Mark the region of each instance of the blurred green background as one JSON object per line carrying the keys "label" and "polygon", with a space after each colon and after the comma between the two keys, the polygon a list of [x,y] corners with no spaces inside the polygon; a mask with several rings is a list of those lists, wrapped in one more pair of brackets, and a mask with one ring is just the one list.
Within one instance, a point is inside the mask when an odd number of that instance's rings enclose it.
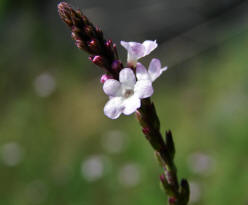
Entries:
{"label": "blurred green background", "polygon": [[[99,81],[102,71],[88,61],[87,55],[76,48],[70,38],[70,33],[57,14],[57,1],[34,1],[26,0],[16,1],[0,0],[0,170],[0,205],[7,205],[138,205],[162,205],[168,200],[159,185],[159,175],[161,171],[153,155],[153,151],[141,133],[140,128],[134,116],[123,116],[116,120],[111,120],[104,116],[103,108],[107,98],[102,91],[102,86]],[[233,204],[248,204],[248,125],[248,80],[248,45],[248,6],[246,1],[197,1],[174,2],[158,0],[148,1],[86,1],[74,0],[69,3],[80,8],[98,25],[102,28],[108,38],[112,38],[119,44],[120,40],[133,40],[141,42],[146,39],[158,39],[159,47],[144,61],[145,65],[154,57],[159,57],[164,65],[168,65],[169,69],[154,85],[156,91],[153,97],[162,125],[162,130],[172,129],[177,150],[176,159],[179,177],[188,178],[191,186],[191,204],[216,204],[220,205]],[[123,62],[126,58],[125,52],[118,44]]]}

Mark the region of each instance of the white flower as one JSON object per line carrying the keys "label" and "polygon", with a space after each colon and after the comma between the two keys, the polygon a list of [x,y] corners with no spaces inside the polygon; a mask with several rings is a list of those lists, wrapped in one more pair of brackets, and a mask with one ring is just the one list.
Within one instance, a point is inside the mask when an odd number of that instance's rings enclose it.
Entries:
{"label": "white flower", "polygon": [[137,81],[134,73],[132,69],[128,68],[125,68],[120,71],[119,76],[119,81],[112,79],[106,80],[103,86],[104,91],[110,98],[106,104],[104,108],[104,112],[106,116],[112,119],[118,118],[122,114],[129,115],[136,111],[141,105],[141,99],[149,97],[153,94],[153,89],[151,80],[141,80]]}
{"label": "white flower", "polygon": [[137,60],[151,53],[157,46],[156,39],[155,41],[147,40],[142,43],[132,42],[128,42],[122,41],[120,42],[123,47],[128,51],[128,54],[127,61],[129,65],[135,66],[137,62]]}
{"label": "white flower", "polygon": [[140,63],[137,63],[136,70],[136,75],[138,80],[148,80],[152,82],[158,78],[163,72],[167,70],[167,67],[161,68],[161,65],[160,60],[159,60],[155,58],[153,59],[152,59],[149,65],[148,70]]}

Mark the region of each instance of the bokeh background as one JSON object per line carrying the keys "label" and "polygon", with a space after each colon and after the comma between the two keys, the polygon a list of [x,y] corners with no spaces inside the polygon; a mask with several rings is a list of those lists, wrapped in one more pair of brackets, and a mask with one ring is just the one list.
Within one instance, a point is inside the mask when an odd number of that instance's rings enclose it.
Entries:
{"label": "bokeh background", "polygon": [[[0,205],[7,205],[143,205],[165,205],[166,197],[159,185],[159,175],[161,171],[153,155],[153,151],[141,133],[140,128],[134,116],[123,116],[116,120],[111,120],[105,117],[102,110],[107,98],[102,91],[102,86],[99,81],[102,71],[88,61],[87,55],[75,47],[65,24],[59,19],[56,6],[59,1],[43,0],[22,0],[16,1],[0,0]],[[115,1],[85,0],[69,0],[75,8],[80,8],[92,21],[103,29],[105,36],[117,42],[121,57],[125,61],[126,53],[119,45],[120,40],[141,42],[147,39],[157,39],[159,47],[142,62],[147,65],[153,57],[159,57],[164,65],[168,65],[170,69],[153,84],[156,90],[153,97],[162,123],[162,130],[169,129],[173,131],[177,151],[176,156],[179,177],[188,177],[191,188],[191,204],[204,205],[248,204],[248,95],[248,2],[239,0],[200,1],[138,0]]]}

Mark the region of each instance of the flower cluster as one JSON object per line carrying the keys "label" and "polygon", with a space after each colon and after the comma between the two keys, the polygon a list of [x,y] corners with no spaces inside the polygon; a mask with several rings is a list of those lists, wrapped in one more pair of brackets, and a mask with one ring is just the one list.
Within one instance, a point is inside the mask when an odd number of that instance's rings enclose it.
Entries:
{"label": "flower cluster", "polygon": [[105,94],[109,96],[109,100],[106,104],[104,108],[104,112],[106,116],[112,119],[116,119],[122,114],[129,115],[135,112],[141,105],[141,99],[147,98],[151,96],[153,92],[152,82],[158,78],[168,67],[161,68],[160,60],[156,59],[152,59],[147,70],[142,64],[137,60],[151,53],[157,46],[156,41],[147,40],[142,43],[130,42],[121,41],[121,45],[126,49],[128,53],[127,58],[127,63],[130,68],[124,68],[120,71],[119,76],[119,80],[114,79],[110,79],[105,75],[102,77],[101,82],[104,82],[103,87]]}

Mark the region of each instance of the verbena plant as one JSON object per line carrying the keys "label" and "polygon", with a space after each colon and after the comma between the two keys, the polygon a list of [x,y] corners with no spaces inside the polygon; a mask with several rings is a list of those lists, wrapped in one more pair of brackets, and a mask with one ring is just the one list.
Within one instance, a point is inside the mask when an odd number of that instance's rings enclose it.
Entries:
{"label": "verbena plant", "polygon": [[161,134],[160,127],[160,122],[154,104],[150,98],[154,92],[152,84],[168,67],[161,67],[160,60],[153,58],[149,64],[148,69],[137,60],[151,53],[157,46],[157,41],[146,40],[142,43],[121,41],[121,45],[127,50],[127,62],[125,66],[119,58],[115,43],[110,40],[105,39],[102,31],[91,23],[87,17],[79,10],[74,10],[68,3],[62,2],[58,4],[58,12],[63,21],[68,25],[71,30],[72,37],[75,41],[76,46],[80,49],[85,51],[90,54],[89,59],[95,64],[105,71],[100,80],[103,85],[103,90],[109,99],[104,108],[104,114],[111,119],[116,119],[122,114],[126,115],[135,114],[142,128],[143,133],[154,150],[156,156],[163,170],[160,176],[160,180],[163,186],[164,190],[168,196],[169,205],[186,205],[189,200],[189,185],[186,179],[179,180],[177,176],[177,170],[174,162],[175,148],[171,131],[165,131],[165,137]]}

